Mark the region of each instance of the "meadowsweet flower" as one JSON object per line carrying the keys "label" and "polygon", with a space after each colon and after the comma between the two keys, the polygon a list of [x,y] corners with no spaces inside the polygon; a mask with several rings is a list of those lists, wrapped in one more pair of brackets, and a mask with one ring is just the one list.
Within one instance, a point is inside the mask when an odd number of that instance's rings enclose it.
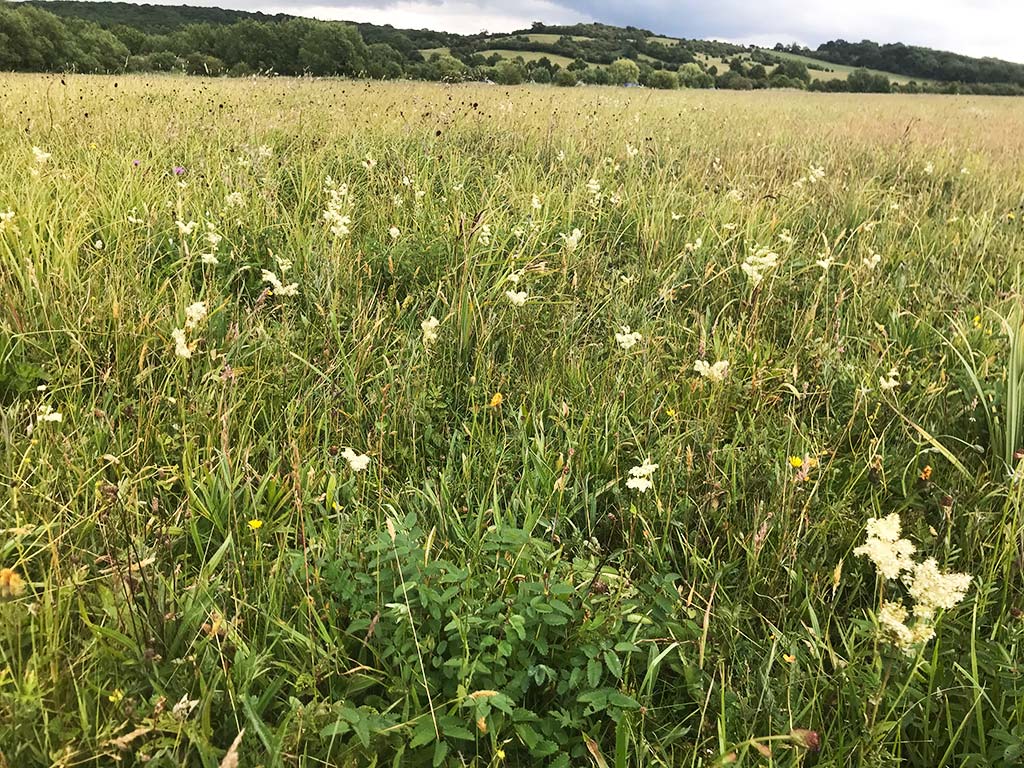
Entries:
{"label": "meadowsweet flower", "polygon": [[587,191],[594,197],[598,197],[601,192],[601,185],[600,181],[592,177],[588,182],[586,186]]}
{"label": "meadowsweet flower", "polygon": [[864,544],[854,550],[855,555],[868,557],[882,576],[887,579],[896,579],[903,573],[913,571],[914,565],[912,557],[917,548],[908,540],[900,538],[901,522],[898,513],[892,513],[884,518],[870,518],[867,524],[867,539]]}
{"label": "meadowsweet flower", "polygon": [[696,360],[692,369],[702,377],[714,382],[721,382],[727,377],[729,370],[729,363],[726,359],[718,361],[713,364],[709,364],[706,360]]}
{"label": "meadowsweet flower", "polygon": [[15,213],[12,209],[7,211],[0,211],[0,232],[1,234],[15,217]]}
{"label": "meadowsweet flower", "polygon": [[626,145],[626,153],[627,157],[632,158],[636,157],[639,153],[639,149],[628,142]]}
{"label": "meadowsweet flower", "polygon": [[41,165],[46,163],[52,156],[51,154],[43,150],[37,146],[33,146],[32,151],[35,162]]}
{"label": "meadowsweet flower", "polygon": [[225,200],[226,206],[230,208],[239,208],[243,206],[245,202],[242,193],[237,190],[226,195]]}
{"label": "meadowsweet flower", "polygon": [[331,177],[326,177],[325,182],[325,189],[328,195],[328,201],[326,209],[323,213],[323,218],[328,222],[331,233],[336,237],[341,238],[348,236],[350,232],[351,219],[345,212],[348,201],[348,185],[343,183],[337,186]]}
{"label": "meadowsweet flower", "polygon": [[298,291],[298,283],[293,283],[286,285],[282,283],[275,273],[262,268],[261,272],[263,281],[269,283],[275,295],[284,297],[297,295]]}
{"label": "meadowsweet flower", "polygon": [[881,261],[881,255],[875,252],[872,252],[861,261],[868,270],[874,270]]}
{"label": "meadowsweet flower", "polygon": [[913,610],[914,615],[925,620],[932,619],[936,611],[952,609],[964,599],[972,581],[970,574],[956,573],[942,573],[933,557],[915,565],[910,577],[911,581],[908,591],[915,604]]}
{"label": "meadowsweet flower", "polygon": [[684,250],[689,253],[694,253],[702,247],[703,243],[702,238],[698,237],[695,241],[686,243],[684,246]]}
{"label": "meadowsweet flower", "polygon": [[47,422],[60,423],[63,421],[63,417],[61,413],[52,409],[52,407],[45,403],[40,405],[38,411],[38,420],[41,422]]}
{"label": "meadowsweet flower", "polygon": [[642,335],[638,332],[631,331],[629,326],[622,326],[621,332],[615,333],[615,339],[620,348],[624,350],[628,350],[642,340]]}
{"label": "meadowsweet flower", "polygon": [[634,467],[629,470],[629,477],[626,482],[626,486],[640,493],[644,493],[652,487],[653,483],[650,476],[657,470],[659,465],[652,463],[647,459],[640,464]]}
{"label": "meadowsweet flower", "polygon": [[734,202],[741,202],[743,199],[743,192],[738,189],[734,188],[730,189],[726,196],[730,200]]}
{"label": "meadowsweet flower", "polygon": [[392,226],[388,231],[390,236],[393,241],[397,240],[400,236],[400,231],[398,227]]}
{"label": "meadowsweet flower", "polygon": [[779,235],[779,240],[785,244],[791,244],[795,241],[788,229],[784,229]]}
{"label": "meadowsweet flower", "polygon": [[574,228],[570,234],[562,233],[561,236],[565,250],[570,253],[575,251],[578,247],[583,235],[582,231],[578,228]]}
{"label": "meadowsweet flower", "polygon": [[190,359],[192,355],[191,350],[188,345],[185,330],[180,328],[176,328],[172,330],[172,338],[175,343],[175,353],[177,357],[184,359]]}
{"label": "meadowsweet flower", "polygon": [[94,241],[93,246],[94,249],[99,251],[104,249],[105,245],[103,240],[98,239]]}
{"label": "meadowsweet flower", "polygon": [[25,583],[22,577],[12,568],[0,568],[0,599],[10,599],[19,597],[25,592]]}
{"label": "meadowsweet flower", "polygon": [[833,258],[830,254],[820,253],[821,258],[817,259],[815,265],[822,269],[822,280],[826,276],[833,263]]}
{"label": "meadowsweet flower", "polygon": [[533,210],[538,211],[542,209],[543,205],[542,199],[537,194],[533,194],[531,198],[531,207]]}
{"label": "meadowsweet flower", "polygon": [[199,301],[188,306],[185,311],[186,318],[184,331],[191,331],[200,325],[205,319],[207,315],[207,306],[205,302]]}
{"label": "meadowsweet flower", "polygon": [[683,218],[683,214],[680,214],[675,212],[671,212],[670,214],[670,218],[673,222],[681,220]]}
{"label": "meadowsweet flower", "polygon": [[758,247],[753,254],[748,255],[741,265],[741,269],[747,276],[750,283],[755,287],[759,286],[763,280],[767,272],[776,268],[778,264],[778,255],[766,248]]}
{"label": "meadowsweet flower", "polygon": [[347,461],[351,470],[357,473],[366,469],[370,462],[370,456],[355,453],[352,448],[348,447],[341,454],[343,458]]}
{"label": "meadowsweet flower", "polygon": [[925,165],[923,169],[925,174],[929,175],[933,174],[935,169],[933,163],[929,161]]}
{"label": "meadowsweet flower", "polygon": [[525,305],[528,299],[528,293],[524,291],[519,291],[507,290],[505,294],[511,303],[515,306],[521,306]]}
{"label": "meadowsweet flower", "polygon": [[195,221],[184,222],[180,220],[176,220],[176,225],[179,232],[182,237],[187,237],[192,235],[198,225]]}
{"label": "meadowsweet flower", "polygon": [[879,382],[880,389],[883,391],[891,391],[899,386],[899,374],[896,368],[891,368],[887,376],[880,377]]}
{"label": "meadowsweet flower", "polygon": [[424,347],[428,347],[438,340],[438,328],[441,322],[435,317],[431,315],[428,319],[421,322],[422,340]]}
{"label": "meadowsweet flower", "polygon": [[374,169],[377,163],[375,159],[368,153],[367,153],[361,164],[366,170],[371,171]]}
{"label": "meadowsweet flower", "polygon": [[491,227],[485,223],[480,226],[477,238],[480,245],[486,247],[490,245],[491,239]]}

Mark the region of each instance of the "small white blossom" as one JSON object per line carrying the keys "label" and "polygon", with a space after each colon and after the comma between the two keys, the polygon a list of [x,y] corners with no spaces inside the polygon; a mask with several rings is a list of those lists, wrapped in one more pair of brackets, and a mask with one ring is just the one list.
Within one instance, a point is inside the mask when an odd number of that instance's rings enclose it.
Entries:
{"label": "small white blossom", "polygon": [[190,359],[192,355],[191,350],[188,345],[185,330],[180,328],[175,328],[172,332],[172,337],[175,343],[175,353],[177,357],[184,359]]}
{"label": "small white blossom", "polygon": [[436,317],[432,316],[421,322],[422,340],[424,347],[428,347],[434,343],[438,337],[438,329],[440,322]]}
{"label": "small white blossom", "polygon": [[638,332],[632,332],[629,326],[623,326],[620,332],[615,333],[615,339],[620,348],[624,350],[628,350],[642,340],[642,335]]}
{"label": "small white blossom", "polygon": [[359,472],[365,470],[370,462],[370,456],[355,453],[352,448],[348,447],[342,453],[342,457],[346,460],[350,468],[354,472]]}
{"label": "small white blossom", "polygon": [[729,368],[729,363],[726,359],[718,361],[713,364],[709,364],[706,360],[696,360],[692,369],[702,377],[714,382],[721,382],[728,376]]}
{"label": "small white blossom", "polygon": [[529,297],[527,292],[523,291],[506,290],[505,294],[511,303],[515,306],[521,306],[525,305]]}

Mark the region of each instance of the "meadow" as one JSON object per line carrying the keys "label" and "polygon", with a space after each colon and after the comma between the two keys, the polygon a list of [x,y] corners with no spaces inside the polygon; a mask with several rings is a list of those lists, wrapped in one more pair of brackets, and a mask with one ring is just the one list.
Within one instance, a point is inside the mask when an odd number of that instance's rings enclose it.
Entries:
{"label": "meadow", "polygon": [[797,766],[1010,766],[1024,756],[1024,511],[1024,335],[1020,267],[1024,249],[1024,101],[1007,98],[444,85],[330,80],[0,75],[0,766]]}

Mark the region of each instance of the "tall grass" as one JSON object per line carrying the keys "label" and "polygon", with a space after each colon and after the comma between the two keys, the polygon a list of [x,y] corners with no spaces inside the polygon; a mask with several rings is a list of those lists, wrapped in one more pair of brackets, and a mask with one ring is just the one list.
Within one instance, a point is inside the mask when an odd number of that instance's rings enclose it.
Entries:
{"label": "tall grass", "polygon": [[[12,76],[0,76],[0,212],[14,212],[0,232],[0,563],[18,578],[0,603],[0,750],[8,765],[218,765],[234,742],[242,765],[609,765],[802,764],[1015,765],[1024,749],[1020,663],[1022,516],[1014,453],[1020,447],[1020,296],[1012,279],[1022,252],[1024,105],[1009,99],[625,91],[322,81]],[[880,598],[873,568],[854,554],[868,518],[898,512],[920,555],[975,577],[966,602],[938,618],[936,638],[906,654],[889,646],[873,621]],[[729,363],[721,382],[695,372],[696,361]],[[755,286],[740,266],[753,257],[765,267]],[[626,325],[641,338],[626,350],[615,340]],[[438,319],[436,340],[423,339],[428,318]],[[330,232],[347,215],[348,235]]]}

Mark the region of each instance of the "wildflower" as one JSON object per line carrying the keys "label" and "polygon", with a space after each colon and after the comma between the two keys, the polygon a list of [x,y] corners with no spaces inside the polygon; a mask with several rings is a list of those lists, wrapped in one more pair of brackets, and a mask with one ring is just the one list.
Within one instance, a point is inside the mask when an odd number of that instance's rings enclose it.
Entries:
{"label": "wildflower", "polygon": [[519,291],[507,290],[505,294],[511,303],[515,306],[524,306],[528,299],[528,293],[524,291]]}
{"label": "wildflower", "polygon": [[176,176],[180,176],[184,175],[186,171],[184,167],[180,166],[173,166],[173,174]]}
{"label": "wildflower", "polygon": [[325,179],[325,188],[328,194],[328,203],[322,217],[329,223],[331,233],[340,239],[350,234],[351,219],[344,212],[348,196],[348,184],[336,185],[330,176]]}
{"label": "wildflower", "polygon": [[261,519],[250,519],[247,524],[250,529],[254,532],[258,531],[262,528],[264,523]]}
{"label": "wildflower", "polygon": [[796,662],[796,656],[791,654],[784,654],[782,658],[787,664],[792,664]]}
{"label": "wildflower", "polygon": [[931,162],[927,162],[923,169],[925,174],[930,175],[934,174],[934,164]]}
{"label": "wildflower", "polygon": [[542,200],[537,194],[533,194],[531,198],[531,208],[534,210],[541,210],[543,206]]}
{"label": "wildflower", "polygon": [[879,384],[881,391],[891,391],[900,385],[899,374],[896,368],[891,368],[887,377],[880,377]]}
{"label": "wildflower", "polygon": [[802,458],[798,456],[790,456],[788,460],[791,467],[798,469],[802,467],[804,462]]}
{"label": "wildflower", "polygon": [[824,278],[833,264],[833,260],[832,256],[824,253],[822,253],[820,258],[815,262],[817,266],[823,270],[822,278]]}
{"label": "wildflower", "polygon": [[778,255],[766,248],[756,248],[754,253],[748,256],[741,265],[741,268],[746,275],[751,284],[756,287],[763,281],[766,272],[777,267],[778,263]]}
{"label": "wildflower", "polygon": [[574,228],[570,234],[562,233],[561,236],[565,250],[571,253],[575,251],[579,245],[583,234],[579,228]]}
{"label": "wildflower", "polygon": [[398,227],[392,226],[389,230],[389,234],[392,240],[397,240],[400,236],[400,231]]}
{"label": "wildflower", "polygon": [[241,192],[235,191],[225,196],[225,204],[230,208],[238,208],[244,206],[244,198]]}
{"label": "wildflower", "polygon": [[261,270],[263,281],[270,284],[274,293],[279,296],[293,296],[297,295],[298,283],[292,283],[285,286],[276,275],[275,273],[265,269]]}
{"label": "wildflower", "polygon": [[680,214],[675,212],[671,212],[670,215],[671,221],[675,222],[676,221],[680,220],[683,218],[683,214]]}
{"label": "wildflower", "polygon": [[13,568],[0,568],[0,599],[18,598],[25,592],[25,583],[23,579]]}
{"label": "wildflower", "polygon": [[370,456],[355,453],[352,448],[348,447],[341,453],[342,457],[346,460],[350,468],[354,472],[359,472],[365,470],[368,466],[370,462]]}
{"label": "wildflower", "polygon": [[900,538],[901,522],[898,513],[892,513],[884,518],[870,518],[867,524],[867,541],[853,551],[855,555],[868,557],[885,579],[897,579],[902,573],[912,571],[914,567],[912,556],[916,550],[915,546],[907,539]]}
{"label": "wildflower", "polygon": [[601,185],[600,181],[592,177],[588,182],[586,186],[587,191],[593,196],[596,197],[600,196],[601,189]]}
{"label": "wildflower", "polygon": [[489,407],[493,409],[497,408],[501,406],[504,400],[503,394],[499,391],[494,393],[489,403]]}
{"label": "wildflower", "polygon": [[741,190],[733,188],[727,193],[726,197],[730,200],[734,202],[741,202],[743,199],[743,194]]}
{"label": "wildflower", "polygon": [[481,224],[477,238],[480,245],[486,247],[490,245],[491,239],[491,227],[485,223]]}
{"label": "wildflower", "polygon": [[930,558],[914,566],[908,591],[915,602],[913,610],[915,616],[927,620],[931,620],[937,610],[947,610],[953,608],[963,600],[972,581],[970,574],[956,573],[944,573],[940,571],[934,558]]}
{"label": "wildflower", "polygon": [[101,239],[94,240],[93,246],[95,250],[103,250],[105,245]]}
{"label": "wildflower", "polygon": [[9,223],[15,218],[15,213],[12,209],[7,211],[0,211],[0,232],[3,232]]}
{"label": "wildflower", "polygon": [[659,465],[651,463],[648,459],[629,470],[629,478],[626,483],[627,487],[643,494],[653,486],[651,475],[657,470]]}
{"label": "wildflower", "polygon": [[190,221],[186,223],[176,219],[176,224],[179,232],[182,237],[191,236],[198,225],[195,221]]}
{"label": "wildflower", "polygon": [[367,154],[361,164],[368,171],[372,171],[375,167],[377,163],[375,159],[368,153]]}
{"label": "wildflower", "polygon": [[626,151],[627,157],[632,158],[636,157],[639,153],[639,149],[628,142],[626,145]]}
{"label": "wildflower", "polygon": [[887,601],[882,604],[876,618],[880,627],[893,643],[899,647],[905,648],[913,645],[914,633],[907,625],[908,611],[902,603]]}
{"label": "wildflower", "polygon": [[53,410],[52,407],[44,403],[39,406],[38,413],[38,420],[42,422],[62,423],[63,417],[62,413]]}
{"label": "wildflower", "polygon": [[695,241],[686,243],[684,247],[684,250],[689,253],[694,253],[702,247],[703,243],[702,238],[698,237]]}
{"label": "wildflower", "polygon": [[431,315],[428,319],[421,322],[422,340],[424,347],[428,347],[436,341],[438,337],[438,333],[437,329],[441,322]]}
{"label": "wildflower", "polygon": [[175,343],[175,353],[179,358],[186,359],[191,359],[192,353],[188,345],[185,330],[180,328],[175,328],[172,332],[172,337]]}
{"label": "wildflower", "polygon": [[210,266],[215,266],[220,263],[215,253],[210,252],[208,253],[202,253],[200,256],[200,260],[202,264]]}
{"label": "wildflower", "polygon": [[52,156],[50,153],[46,152],[37,146],[32,146],[32,152],[36,163],[40,164],[45,164]]}
{"label": "wildflower", "polygon": [[709,364],[706,360],[696,360],[692,369],[702,377],[714,382],[721,382],[727,377],[729,370],[729,363],[726,359],[718,361],[713,364]]}
{"label": "wildflower", "polygon": [[785,244],[791,244],[795,241],[788,229],[784,229],[779,235],[779,240]]}
{"label": "wildflower", "polygon": [[185,325],[185,330],[188,331],[192,330],[199,326],[207,316],[207,307],[205,303],[206,302],[195,302],[187,307],[185,311],[186,318]]}
{"label": "wildflower", "polygon": [[868,270],[874,270],[881,260],[881,256],[875,252],[871,252],[868,257],[865,257],[862,262]]}
{"label": "wildflower", "polygon": [[641,333],[631,331],[629,326],[622,326],[621,332],[615,333],[615,339],[620,348],[627,351],[643,339]]}

